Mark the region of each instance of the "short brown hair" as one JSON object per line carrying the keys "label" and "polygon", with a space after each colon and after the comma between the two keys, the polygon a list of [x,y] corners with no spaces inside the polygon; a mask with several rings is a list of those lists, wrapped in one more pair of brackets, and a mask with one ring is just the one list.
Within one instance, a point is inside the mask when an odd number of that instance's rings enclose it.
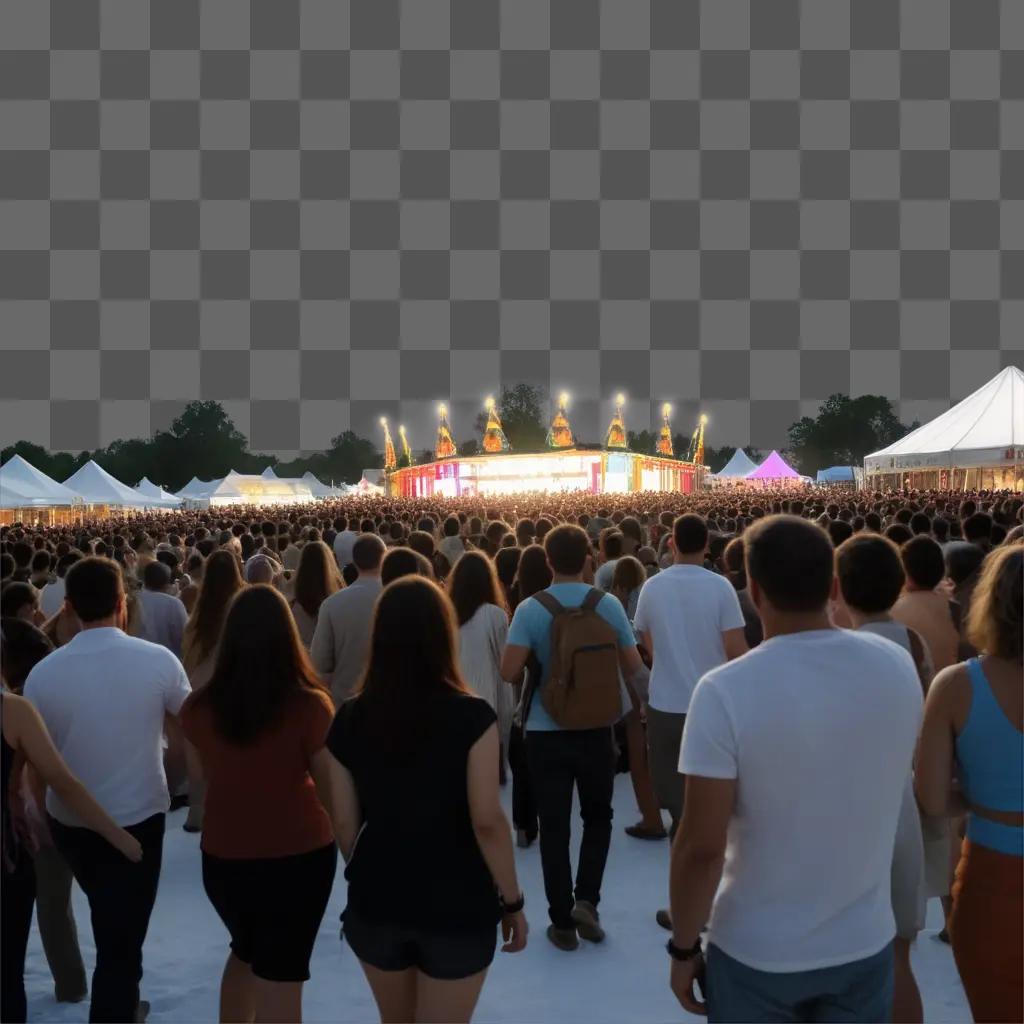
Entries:
{"label": "short brown hair", "polygon": [[783,612],[814,612],[824,608],[830,596],[834,571],[832,542],[827,532],[815,524],[792,515],[772,515],[759,520],[743,534],[747,577],[757,584],[773,607]]}
{"label": "short brown hair", "polygon": [[994,550],[985,560],[978,583],[974,591],[967,622],[967,638],[978,649],[993,656],[1019,662],[1024,659],[1024,545],[1014,544]]}
{"label": "short brown hair", "polygon": [[125,592],[121,569],[116,562],[105,557],[91,556],[76,562],[68,571],[66,577],[66,597],[78,619],[85,624],[108,618],[114,614]]}
{"label": "short brown hair", "polygon": [[548,560],[554,572],[560,575],[580,575],[583,571],[587,557],[590,553],[590,541],[585,531],[578,526],[571,524],[562,524],[549,531],[544,538],[544,549]]}
{"label": "short brown hair", "polygon": [[846,539],[836,551],[836,570],[843,599],[848,606],[857,611],[870,614],[888,611],[894,605],[902,590],[905,580],[905,574],[899,550],[893,542],[878,534],[862,533]]}

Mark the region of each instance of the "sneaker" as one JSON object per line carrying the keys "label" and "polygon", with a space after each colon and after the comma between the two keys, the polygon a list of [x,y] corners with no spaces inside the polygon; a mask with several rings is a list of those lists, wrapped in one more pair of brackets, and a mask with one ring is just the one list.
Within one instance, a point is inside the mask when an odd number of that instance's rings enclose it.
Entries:
{"label": "sneaker", "polygon": [[536,836],[529,835],[525,829],[516,829],[516,841],[517,847],[524,849],[528,848],[532,845],[536,838]]}
{"label": "sneaker", "polygon": [[594,943],[600,943],[605,937],[605,933],[599,922],[599,915],[595,907],[588,901],[577,900],[571,913],[572,920],[575,924],[579,937]]}
{"label": "sneaker", "polygon": [[563,951],[573,951],[577,949],[579,945],[577,933],[575,928],[569,928],[565,929],[557,928],[554,924],[550,924],[547,929],[546,933],[550,942],[559,949]]}
{"label": "sneaker", "polygon": [[145,1024],[151,1007],[149,1001],[145,1000],[139,1000],[136,1011],[135,1018],[135,1024]]}
{"label": "sneaker", "polygon": [[672,931],[672,922],[670,912],[668,909],[659,909],[656,914],[656,923],[665,930]]}
{"label": "sneaker", "polygon": [[59,992],[55,989],[55,1000],[60,1003],[76,1004],[85,1000],[88,995],[88,988],[87,987],[71,992]]}

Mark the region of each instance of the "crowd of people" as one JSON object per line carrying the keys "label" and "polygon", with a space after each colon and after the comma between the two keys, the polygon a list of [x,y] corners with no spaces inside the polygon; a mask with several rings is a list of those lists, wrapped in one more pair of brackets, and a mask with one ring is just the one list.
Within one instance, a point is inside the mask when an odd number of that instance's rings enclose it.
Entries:
{"label": "crowd of people", "polygon": [[[544,912],[525,908],[514,851],[539,843],[547,909],[546,940],[563,953],[606,938],[599,907],[612,834],[614,775],[628,770],[638,813],[620,841],[666,842],[669,906],[634,908],[666,929],[670,986],[684,1009],[716,1021],[922,1021],[922,1002],[909,957],[929,899],[941,898],[949,941],[975,1021],[1024,1020],[1024,596],[1024,498],[1011,493],[799,490],[604,495],[528,493],[491,498],[352,497],[300,507],[238,507],[116,517],[65,526],[18,524],[2,529],[3,1021],[25,1021],[24,963],[34,907],[58,1002],[90,1001],[90,1022],[144,1020],[142,949],[159,885],[167,810],[188,805],[184,829],[201,834],[196,876],[231,939],[219,992],[221,1021],[299,1021],[312,951],[343,856],[348,893],[341,934],[360,962],[384,1022],[470,1020],[496,950],[522,951]],[[97,957],[89,985],[70,902],[72,879],[87,896]],[[569,840],[575,794],[583,827],[575,869]],[[500,796],[511,785],[511,823]]]}

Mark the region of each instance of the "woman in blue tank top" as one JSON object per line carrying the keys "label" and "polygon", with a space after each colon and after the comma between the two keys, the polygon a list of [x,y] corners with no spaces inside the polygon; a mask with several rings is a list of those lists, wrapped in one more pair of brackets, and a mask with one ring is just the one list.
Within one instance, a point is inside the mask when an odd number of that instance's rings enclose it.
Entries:
{"label": "woman in blue tank top", "polygon": [[1024,1020],[1024,731],[1024,545],[1019,543],[996,550],[986,558],[968,618],[968,638],[983,655],[945,669],[935,678],[927,698],[914,782],[920,806],[927,814],[968,814],[967,830],[953,888],[953,907],[949,926],[956,963],[976,1022]]}

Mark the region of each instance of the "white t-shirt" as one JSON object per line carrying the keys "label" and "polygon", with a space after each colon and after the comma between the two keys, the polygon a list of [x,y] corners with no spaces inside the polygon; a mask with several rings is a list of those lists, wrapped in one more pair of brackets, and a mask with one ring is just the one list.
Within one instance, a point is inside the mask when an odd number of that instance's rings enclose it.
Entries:
{"label": "white t-shirt", "polygon": [[[181,662],[165,648],[125,634],[119,629],[102,627],[84,630],[33,668],[24,686],[24,696],[39,710],[56,747],[72,771],[119,826],[133,825],[169,808],[169,797],[163,762],[164,713],[176,714],[191,690]],[[68,826],[83,825],[50,789],[46,801],[49,813]]]}
{"label": "white t-shirt", "polygon": [[735,590],[726,579],[700,566],[674,564],[649,579],[642,585],[633,623],[637,631],[650,633],[653,650],[649,705],[659,711],[686,714],[695,686],[702,675],[727,661],[722,638],[723,631],[744,628],[744,619]]}
{"label": "white t-shirt", "polygon": [[56,614],[61,608],[65,599],[65,580],[59,576],[52,581],[46,584],[40,592],[40,607],[45,616],[49,618]]}
{"label": "white t-shirt", "polygon": [[683,774],[738,779],[736,805],[729,824],[724,870],[711,915],[707,938],[729,955],[754,969],[781,973],[812,970],[859,960],[879,952],[895,935],[890,883],[896,828],[922,713],[922,690],[910,655],[889,641],[870,634],[835,629],[810,631],[770,638],[744,656],[705,674],[695,691],[684,730],[679,767]]}
{"label": "white t-shirt", "polygon": [[340,568],[344,568],[348,564],[352,563],[352,554],[354,543],[359,538],[359,533],[355,531],[345,530],[337,533],[334,539],[333,546],[334,554]]}
{"label": "white t-shirt", "polygon": [[184,631],[188,618],[188,614],[181,600],[177,596],[165,592],[143,589],[137,594],[143,612],[142,638],[165,647],[180,658]]}

